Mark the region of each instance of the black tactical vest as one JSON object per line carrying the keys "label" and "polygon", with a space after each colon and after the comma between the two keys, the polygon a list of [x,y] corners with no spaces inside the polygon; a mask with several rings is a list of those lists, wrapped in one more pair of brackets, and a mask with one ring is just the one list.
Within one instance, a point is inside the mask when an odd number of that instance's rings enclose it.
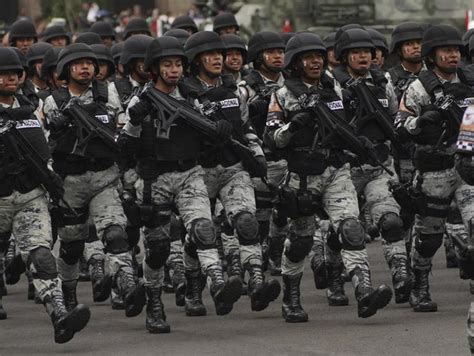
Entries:
{"label": "black tactical vest", "polygon": [[388,70],[394,87],[395,92],[397,96],[398,103],[400,103],[403,94],[411,83],[417,79],[417,75],[412,73],[405,71],[400,63]]}

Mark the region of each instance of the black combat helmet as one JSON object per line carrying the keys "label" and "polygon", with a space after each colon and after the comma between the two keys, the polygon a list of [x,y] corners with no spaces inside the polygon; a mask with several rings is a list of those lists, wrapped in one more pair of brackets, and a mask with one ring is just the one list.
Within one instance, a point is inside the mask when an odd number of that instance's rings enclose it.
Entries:
{"label": "black combat helmet", "polygon": [[38,42],[29,47],[29,48],[26,55],[27,60],[27,64],[31,71],[31,69],[35,62],[39,60],[43,60],[46,52],[53,47],[51,44],[44,42]]}
{"label": "black combat helmet", "polygon": [[190,36],[190,35],[186,30],[175,28],[176,29],[171,29],[165,32],[163,36],[168,36],[173,37],[179,40],[179,41],[183,47],[186,41]]}
{"label": "black combat helmet", "polygon": [[175,18],[171,25],[171,29],[182,29],[184,30],[191,29],[193,33],[199,32],[196,24],[192,18],[186,15],[182,15]]}
{"label": "black combat helmet", "polygon": [[50,76],[51,70],[53,70],[57,65],[58,57],[59,53],[62,49],[63,48],[53,47],[49,49],[48,49],[44,55],[43,59],[43,63],[41,68],[41,72],[40,76],[42,80],[47,80]]}
{"label": "black combat helmet", "polygon": [[325,45],[327,50],[334,48],[336,40],[336,32],[331,32],[323,38],[323,41]]}
{"label": "black combat helmet", "polygon": [[222,40],[224,43],[226,50],[233,49],[239,49],[242,54],[244,65],[246,62],[247,52],[247,48],[245,42],[240,36],[233,34],[226,34],[221,36]]}
{"label": "black combat helmet", "polygon": [[152,64],[156,61],[164,57],[168,57],[173,56],[181,57],[183,61],[183,65],[186,65],[187,59],[182,46],[178,39],[170,36],[164,36],[156,39],[153,39],[146,50],[144,67],[146,71],[150,71]]}
{"label": "black combat helmet", "polygon": [[259,53],[266,50],[273,49],[285,49],[285,44],[280,34],[275,32],[267,31],[263,31],[255,34],[250,38],[248,48],[248,57],[247,59],[249,63],[254,62],[258,57]]}
{"label": "black combat helmet", "polygon": [[358,24],[346,24],[338,29],[337,33],[336,31],[334,49],[336,58],[340,57],[339,56],[339,51],[337,47],[337,44],[340,37],[346,30],[357,28],[357,29],[361,29],[365,30],[365,29],[362,25]]}
{"label": "black combat helmet", "polygon": [[327,53],[326,46],[318,35],[308,32],[302,32],[294,35],[288,42],[285,51],[285,56],[284,67],[287,69],[293,62],[299,54],[310,51],[316,51],[322,53],[326,60]]}
{"label": "black combat helmet", "polygon": [[468,53],[470,50],[469,42],[470,40],[473,36],[474,32],[474,28],[471,28],[463,34],[462,38],[463,44],[465,48],[465,53]]}
{"label": "black combat helmet", "polygon": [[216,50],[220,50],[225,54],[225,46],[221,38],[217,33],[210,31],[202,31],[194,34],[189,37],[185,44],[184,50],[188,59],[188,63],[192,63],[199,54],[208,51]]}
{"label": "black combat helmet", "polygon": [[108,72],[109,76],[113,75],[115,72],[115,65],[111,52],[109,48],[103,44],[94,44],[90,46],[95,54],[99,62],[102,61],[108,64]]}
{"label": "black combat helmet", "polygon": [[227,27],[236,27],[237,32],[240,28],[235,17],[232,13],[221,13],[214,18],[213,25],[213,31],[217,32],[218,33],[220,29]]}
{"label": "black combat helmet", "polygon": [[149,28],[148,24],[146,20],[142,18],[132,18],[125,27],[123,35],[124,40],[128,39],[133,33],[137,32],[141,34],[146,33],[150,36],[151,36],[151,32]]}
{"label": "black combat helmet", "polygon": [[32,22],[28,20],[22,19],[14,22],[10,30],[9,37],[10,45],[13,46],[17,38],[33,38],[36,43],[38,39],[38,37],[35,26]]}
{"label": "black combat helmet", "polygon": [[75,43],[83,43],[89,45],[89,46],[95,44],[101,44],[103,43],[101,37],[97,34],[93,32],[83,32],[76,37]]}
{"label": "black combat helmet", "polygon": [[434,25],[429,27],[424,34],[422,41],[421,56],[424,57],[428,56],[432,50],[438,47],[449,46],[458,46],[462,54],[464,52],[464,48],[462,40],[461,35],[458,30],[454,27],[450,25]]}
{"label": "black combat helmet", "polygon": [[58,79],[62,80],[66,80],[68,77],[68,72],[69,64],[73,61],[84,58],[89,58],[94,62],[95,74],[97,75],[99,67],[98,61],[96,56],[89,45],[82,43],[74,43],[63,48],[60,52],[58,58],[57,67]]}
{"label": "black combat helmet", "polygon": [[143,35],[135,35],[128,38],[124,43],[119,63],[123,65],[127,68],[131,61],[135,59],[144,59],[145,57],[146,51],[150,43],[152,42],[153,38],[149,36],[141,34]]}
{"label": "black combat helmet", "polygon": [[111,48],[111,52],[114,62],[117,65],[119,63],[123,48],[124,42],[118,42],[120,43],[115,43]]}
{"label": "black combat helmet", "polygon": [[415,22],[404,22],[395,27],[393,31],[392,30],[392,35],[390,47],[390,53],[394,53],[397,49],[403,42],[411,40],[420,40],[423,38],[424,28],[423,24]]}
{"label": "black combat helmet", "polygon": [[384,35],[378,31],[374,29],[369,28],[367,31],[371,37],[372,41],[376,48],[381,50],[383,54],[384,57],[386,57],[389,51],[388,44]]}
{"label": "black combat helmet", "polygon": [[27,73],[29,68],[27,62],[26,56],[16,47],[9,47],[16,53],[19,58],[25,72]]}
{"label": "black combat helmet", "polygon": [[98,21],[91,26],[90,31],[95,33],[101,37],[102,38],[110,37],[114,39],[114,41],[116,36],[115,31],[110,23],[105,21]]}
{"label": "black combat helmet", "polygon": [[55,38],[63,37],[66,38],[66,43],[67,45],[71,43],[71,35],[65,30],[63,26],[55,25],[53,26],[47,27],[43,33],[42,34],[42,41],[47,42],[49,42]]}
{"label": "black combat helmet", "polygon": [[375,57],[375,50],[376,48],[372,41],[370,34],[366,30],[358,28],[353,28],[343,32],[339,38],[336,43],[336,59],[341,61],[347,51],[352,50],[350,49],[365,48],[370,49],[372,53],[372,57]]}
{"label": "black combat helmet", "polygon": [[16,72],[20,77],[23,73],[24,68],[19,57],[16,52],[12,48],[6,47],[0,47],[0,72],[11,71]]}

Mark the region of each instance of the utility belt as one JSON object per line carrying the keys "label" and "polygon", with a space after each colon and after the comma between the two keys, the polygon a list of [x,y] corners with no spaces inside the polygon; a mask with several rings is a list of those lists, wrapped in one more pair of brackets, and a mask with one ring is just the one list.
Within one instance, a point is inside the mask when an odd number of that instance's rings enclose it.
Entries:
{"label": "utility belt", "polygon": [[162,174],[166,173],[175,172],[184,172],[191,169],[197,165],[197,159],[192,158],[190,159],[181,160],[175,161],[165,161],[151,160],[139,161],[137,165],[137,172],[140,176],[145,179],[149,177],[155,178]]}
{"label": "utility belt", "polygon": [[27,167],[21,167],[20,164],[15,163],[6,166],[0,169],[0,197],[6,197],[11,195],[15,191],[24,194],[29,192],[39,186],[39,182],[37,180]]}
{"label": "utility belt", "polygon": [[311,151],[308,149],[294,149],[289,152],[288,157],[288,170],[291,172],[303,175],[320,175],[329,167],[340,168],[348,161],[346,155],[341,152],[327,149],[318,149]]}
{"label": "utility belt", "polygon": [[207,153],[202,160],[201,158],[199,162],[203,168],[213,168],[220,164],[221,165],[226,168],[234,165],[241,161],[241,159],[235,154],[226,148],[220,148],[226,150],[226,152],[219,155],[219,157],[211,158],[209,159]]}
{"label": "utility belt", "polygon": [[[384,143],[376,143],[378,144],[374,144],[374,148],[373,149],[375,154],[378,159],[379,162],[386,162],[388,159],[390,155],[390,148]],[[359,167],[364,164],[367,164],[373,167],[379,167],[379,164],[378,164],[369,158],[367,161],[363,161],[356,157],[353,157],[349,159],[349,160],[351,167]]]}
{"label": "utility belt", "polygon": [[68,175],[77,175],[82,174],[88,171],[97,172],[105,170],[111,167],[115,164],[115,159],[110,157],[104,158],[77,158],[73,156],[67,156],[63,157],[54,157],[54,161],[53,166],[54,170],[59,174],[63,176]]}
{"label": "utility belt", "polygon": [[422,173],[427,172],[431,172],[440,171],[448,169],[453,168],[455,163],[455,159],[453,154],[444,152],[429,150],[422,148],[416,148],[413,159],[413,163],[416,169]]}

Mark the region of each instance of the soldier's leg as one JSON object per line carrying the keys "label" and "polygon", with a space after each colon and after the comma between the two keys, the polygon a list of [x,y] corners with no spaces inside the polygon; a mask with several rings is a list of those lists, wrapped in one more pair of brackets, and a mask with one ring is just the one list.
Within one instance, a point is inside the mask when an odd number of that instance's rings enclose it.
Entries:
{"label": "soldier's leg", "polygon": [[186,229],[180,217],[174,214],[171,216],[170,239],[170,253],[166,265],[168,268],[171,281],[175,295],[175,302],[177,306],[184,306],[185,302],[185,288],[186,288],[184,272],[183,249],[183,244],[186,234]]}
{"label": "soldier's leg", "polygon": [[271,279],[265,282],[262,266],[262,252],[258,234],[258,223],[255,217],[255,213],[256,209],[255,204],[254,189],[250,178],[247,172],[243,170],[241,165],[239,164],[226,168],[220,178],[222,185],[219,195],[226,212],[228,218],[235,230],[239,240],[242,265],[249,272],[250,278],[248,287],[252,310],[259,311],[265,309],[269,303],[277,298],[280,292],[280,286],[278,281]]}
{"label": "soldier's leg", "polygon": [[316,218],[316,227],[315,232],[313,236],[313,243],[311,251],[311,268],[313,272],[314,281],[316,289],[326,289],[328,286],[328,277],[326,259],[326,236],[328,232],[329,228],[329,221]]}
{"label": "soldier's leg", "polygon": [[450,206],[446,223],[446,232],[444,235],[444,243],[446,258],[446,268],[458,268],[458,261],[457,259],[453,241],[453,235],[458,235],[463,233],[464,227],[461,215],[453,199],[453,201]]}
{"label": "soldier's leg", "polygon": [[[3,256],[0,260],[0,320],[7,319],[7,314],[2,305],[2,297],[7,294],[4,277],[4,261],[3,257],[8,248],[9,244],[9,240],[11,233],[10,231],[0,232],[0,256]],[[3,228],[7,228],[7,216],[6,216],[0,212],[0,223],[2,224]],[[11,216],[9,220],[11,221]]]}
{"label": "soldier's leg", "polygon": [[13,193],[18,195],[16,201],[19,207],[14,218],[12,231],[15,236],[24,261],[29,261],[34,285],[50,316],[54,327],[56,343],[65,343],[72,339],[75,333],[83,329],[86,325],[90,317],[90,312],[87,306],[80,304],[67,311],[60,281],[56,267],[56,262],[50,250],[51,240],[51,222],[46,199],[39,188],[25,194]]}
{"label": "soldier's leg", "polygon": [[[352,279],[358,304],[358,316],[364,318],[370,317],[376,313],[378,309],[385,307],[390,301],[392,296],[392,292],[389,287],[382,285],[375,289],[372,286],[370,271],[367,252],[365,245],[365,232],[359,221],[357,220],[358,214],[357,194],[350,176],[350,172],[347,165],[339,169],[324,193],[323,200],[328,214],[336,234],[330,234],[328,237],[328,244],[330,249],[336,252],[340,250],[345,267]],[[365,193],[366,199],[369,200],[368,191],[366,186]]]}
{"label": "soldier's leg", "polygon": [[382,238],[383,249],[385,258],[390,268],[395,295],[395,303],[407,303],[413,285],[413,281],[408,269],[408,258],[406,248],[403,222],[400,216],[400,208],[389,190],[389,181],[391,178],[385,171],[377,176],[372,178],[365,188],[365,194],[368,208],[370,211],[372,219],[377,226]]}

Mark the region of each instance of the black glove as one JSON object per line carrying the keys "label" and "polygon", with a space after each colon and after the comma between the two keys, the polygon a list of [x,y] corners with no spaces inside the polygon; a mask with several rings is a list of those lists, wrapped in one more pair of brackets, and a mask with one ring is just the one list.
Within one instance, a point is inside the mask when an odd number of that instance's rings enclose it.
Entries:
{"label": "black glove", "polygon": [[268,105],[269,105],[268,101],[261,99],[257,99],[248,104],[249,110],[249,117],[251,118],[259,116],[264,116],[266,117],[268,110]]}
{"label": "black glove", "polygon": [[441,125],[442,119],[442,118],[441,114],[437,111],[433,110],[429,110],[421,115],[418,119],[418,127],[422,128],[431,125]]}
{"label": "black glove", "polygon": [[122,205],[125,214],[129,222],[129,226],[139,226],[141,221],[140,208],[136,202],[136,199],[134,193],[128,190],[124,190],[121,197],[122,201]]}
{"label": "black glove", "polygon": [[64,184],[63,180],[56,172],[49,170],[48,171],[48,175],[54,186],[55,186],[59,196],[63,197],[64,195]]}
{"label": "black glove", "polygon": [[225,141],[229,140],[233,131],[233,125],[229,122],[226,120],[220,120],[216,122],[216,128],[217,138],[220,140]]}
{"label": "black glove", "polygon": [[297,113],[292,119],[290,123],[289,130],[291,132],[295,132],[304,128],[309,127],[313,121],[311,117],[308,113]]}
{"label": "black glove", "polygon": [[149,114],[153,107],[153,106],[147,96],[148,95],[140,95],[140,101],[135,103],[135,104],[128,109],[128,111],[130,119],[130,123],[135,126],[140,125],[143,121],[144,118]]}
{"label": "black glove", "polygon": [[372,142],[365,136],[359,136],[357,137],[362,146],[368,150],[373,150],[374,148],[374,146]]}
{"label": "black glove", "polygon": [[250,160],[244,164],[244,168],[247,170],[251,177],[259,177],[261,178],[266,177],[267,173],[267,162],[265,157],[263,156],[257,156]]}
{"label": "black glove", "polygon": [[67,116],[63,115],[59,110],[54,110],[51,114],[47,116],[48,122],[48,126],[51,130],[55,130],[56,131],[61,130],[69,126],[71,119]]}

